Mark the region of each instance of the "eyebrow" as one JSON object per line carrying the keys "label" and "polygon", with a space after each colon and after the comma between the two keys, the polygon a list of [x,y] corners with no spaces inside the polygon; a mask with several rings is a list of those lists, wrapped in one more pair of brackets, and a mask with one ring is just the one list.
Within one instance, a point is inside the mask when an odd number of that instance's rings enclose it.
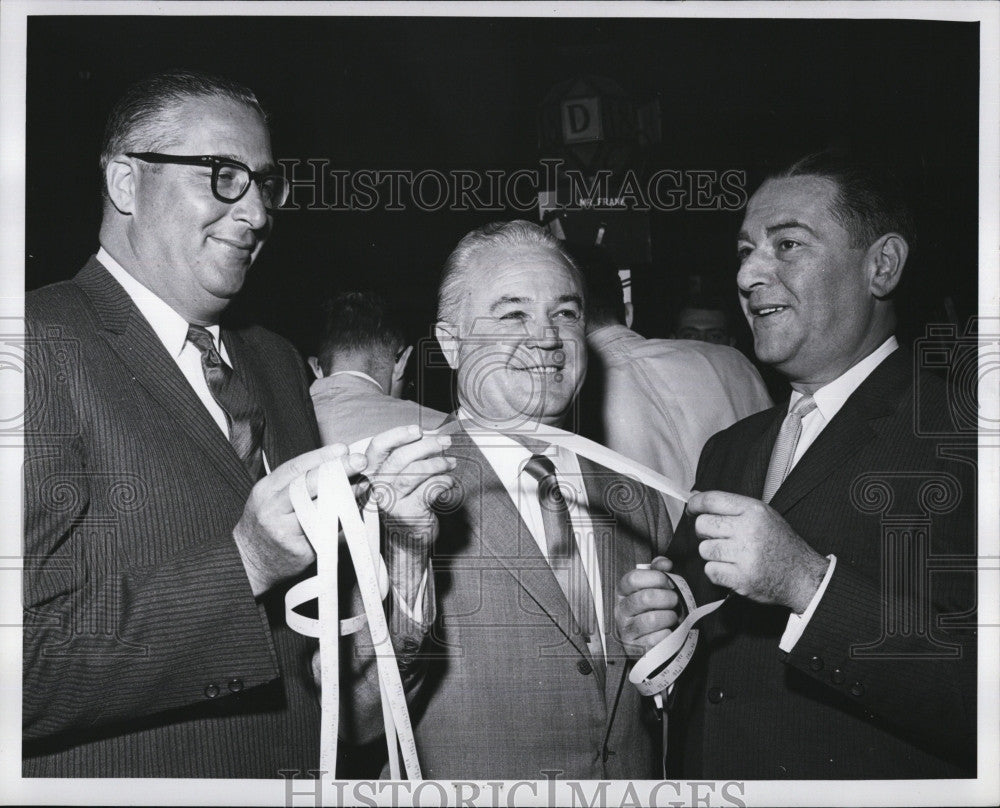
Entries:
{"label": "eyebrow", "polygon": [[259,169],[254,169],[250,164],[246,162],[239,156],[232,153],[228,153],[226,154],[220,154],[212,155],[220,158],[229,160],[240,163],[247,166],[256,173],[261,174],[271,174],[280,173],[274,163],[268,163]]}
{"label": "eyebrow", "polygon": [[[494,302],[490,307],[491,314],[503,306],[508,304],[517,305],[533,302],[530,298],[518,296],[504,295]],[[576,294],[565,294],[558,297],[553,303],[558,304],[569,302],[575,302],[581,309],[583,306],[583,302],[581,297]]]}
{"label": "eyebrow", "polygon": [[[805,224],[796,220],[792,220],[771,225],[765,228],[765,232],[766,236],[770,236],[779,231],[787,229],[793,229],[797,228],[802,229],[814,236],[817,236],[816,231],[812,228]],[[747,231],[741,230],[738,236],[738,240],[743,240],[750,241],[751,239]]]}

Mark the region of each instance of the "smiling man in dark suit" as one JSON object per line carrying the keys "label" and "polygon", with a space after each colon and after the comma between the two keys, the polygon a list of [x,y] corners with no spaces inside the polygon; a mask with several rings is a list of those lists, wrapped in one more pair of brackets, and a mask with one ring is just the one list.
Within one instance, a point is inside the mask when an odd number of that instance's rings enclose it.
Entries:
{"label": "smiling man in dark suit", "polygon": [[[719,611],[703,621],[698,654],[677,686],[673,775],[692,778],[829,779],[964,777],[974,775],[976,763],[976,649],[974,576],[956,567],[975,559],[975,453],[947,451],[940,436],[952,434],[945,383],[924,373],[915,385],[913,357],[897,344],[893,298],[908,254],[909,218],[893,187],[839,154],[825,153],[806,158],[765,182],[748,204],[739,240],[738,288],[759,358],[784,374],[793,387],[789,403],[747,418],[710,439],[702,453],[695,488],[670,554],[702,603],[735,593]],[[616,617],[626,642],[649,649],[677,624],[677,599],[664,574],[671,562],[658,558],[652,570],[629,572],[620,583]],[[952,570],[929,572],[934,557],[951,558]]]}
{"label": "smiling man in dark suit", "polygon": [[[230,329],[219,323],[270,233],[273,212],[287,197],[288,184],[275,170],[265,115],[252,92],[225,79],[176,70],[135,83],[118,103],[107,124],[101,163],[105,186],[99,251],[74,278],[27,295],[23,747],[25,776],[281,777],[280,769],[304,772],[319,766],[319,707],[309,668],[315,644],[284,626],[283,594],[316,558],[290,506],[288,486],[303,473],[314,496],[318,466],[338,459],[350,474],[364,470],[393,487],[398,519],[417,516],[419,541],[431,542],[437,524],[420,504],[427,483],[440,484],[451,461],[440,455],[441,441],[404,428],[376,437],[365,458],[335,446],[320,449],[302,361],[288,342],[258,327]],[[370,659],[358,661],[355,693],[354,721],[378,706]],[[389,551],[396,596],[412,602],[416,586]],[[401,636],[414,627],[398,618]]]}

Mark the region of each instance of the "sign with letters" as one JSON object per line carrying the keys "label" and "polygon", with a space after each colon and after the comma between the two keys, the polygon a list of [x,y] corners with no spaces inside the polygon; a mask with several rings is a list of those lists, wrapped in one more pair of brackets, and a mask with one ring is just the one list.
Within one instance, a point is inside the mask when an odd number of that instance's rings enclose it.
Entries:
{"label": "sign with letters", "polygon": [[561,102],[561,114],[563,142],[567,144],[594,142],[602,140],[601,109],[600,100],[598,96],[587,97],[567,98]]}

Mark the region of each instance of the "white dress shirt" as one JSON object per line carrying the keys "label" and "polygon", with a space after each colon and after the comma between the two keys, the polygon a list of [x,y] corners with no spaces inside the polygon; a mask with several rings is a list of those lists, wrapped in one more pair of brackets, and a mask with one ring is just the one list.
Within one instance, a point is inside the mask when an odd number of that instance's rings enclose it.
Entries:
{"label": "white dress shirt", "polygon": [[[795,466],[809,447],[855,391],[882,362],[899,347],[896,337],[891,336],[877,349],[840,376],[817,390],[812,394],[817,406],[802,419],[802,428],[789,471]],[[807,608],[801,615],[791,614],[779,644],[781,651],[790,652],[804,631],[822,598],[835,570],[836,555],[826,556],[830,561],[822,582]],[[789,403],[789,410],[803,397],[803,393],[793,390]]]}

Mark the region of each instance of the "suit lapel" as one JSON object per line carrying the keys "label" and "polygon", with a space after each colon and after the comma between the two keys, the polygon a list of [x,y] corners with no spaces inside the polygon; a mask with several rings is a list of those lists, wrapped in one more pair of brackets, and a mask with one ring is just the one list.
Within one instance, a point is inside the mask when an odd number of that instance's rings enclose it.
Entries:
{"label": "suit lapel", "polygon": [[125,291],[96,259],[92,258],[75,280],[91,301],[104,327],[103,336],[121,360],[124,368],[132,377],[159,405],[166,417],[175,421],[190,438],[194,450],[204,453],[239,495],[246,496],[249,477],[235,452],[151,327]]}
{"label": "suit lapel", "polygon": [[280,439],[283,420],[280,413],[276,413],[274,405],[259,377],[263,370],[259,358],[247,341],[238,331],[223,329],[221,333],[234,372],[243,384],[251,397],[260,407],[264,415],[263,450],[272,469],[282,462],[280,447],[289,443]]}
{"label": "suit lapel", "polygon": [[909,383],[908,353],[898,349],[877,367],[849,398],[800,459],[776,493],[770,504],[780,513],[784,513],[836,471],[874,438],[883,421],[894,413],[902,395]]}
{"label": "suit lapel", "polygon": [[787,414],[787,406],[774,407],[774,416],[764,432],[755,440],[746,447],[746,453],[747,461],[743,468],[743,475],[737,493],[758,498],[762,496],[766,475],[774,445],[782,422]]}
{"label": "suit lapel", "polygon": [[465,491],[470,513],[480,518],[471,520],[470,529],[478,535],[483,549],[495,558],[517,582],[531,599],[560,630],[577,651],[589,659],[589,651],[574,631],[567,601],[547,562],[534,540],[530,531],[489,462],[464,431],[459,429],[454,435],[450,453],[462,463],[468,463],[481,470],[478,490]]}

